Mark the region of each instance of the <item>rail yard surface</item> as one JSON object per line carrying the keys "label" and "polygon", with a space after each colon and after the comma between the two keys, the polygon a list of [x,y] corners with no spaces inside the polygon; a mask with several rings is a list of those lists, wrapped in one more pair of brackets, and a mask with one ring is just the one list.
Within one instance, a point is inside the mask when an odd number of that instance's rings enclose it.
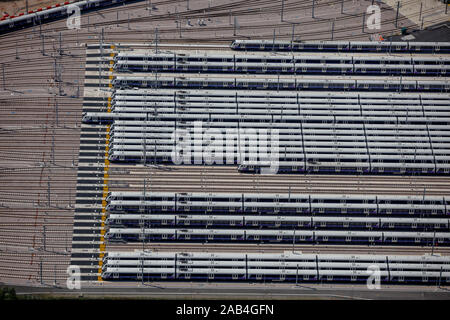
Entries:
{"label": "rail yard surface", "polygon": [[[450,43],[375,42],[406,30],[421,29],[449,20],[442,2],[402,1],[398,10],[395,1],[375,1],[382,11],[381,29],[371,30],[362,24],[373,1],[211,1],[136,1],[83,12],[79,29],[69,29],[65,18],[1,34],[0,64],[2,76],[0,92],[0,283],[17,286],[19,294],[67,294],[71,266],[80,272],[81,285],[86,294],[107,295],[189,296],[195,291],[205,296],[283,297],[381,298],[366,288],[367,268],[375,264],[381,267],[384,298],[450,298],[445,288],[450,282],[450,112]],[[194,141],[188,163],[174,164],[172,148],[178,132],[194,137],[200,119],[204,131],[211,128],[225,137],[226,129],[237,127],[229,164],[223,165],[196,158]],[[279,174],[260,174],[264,165],[243,158],[238,148],[241,128],[279,130]],[[321,291],[313,294],[299,285]],[[336,50],[327,50],[327,44],[336,44]]]}

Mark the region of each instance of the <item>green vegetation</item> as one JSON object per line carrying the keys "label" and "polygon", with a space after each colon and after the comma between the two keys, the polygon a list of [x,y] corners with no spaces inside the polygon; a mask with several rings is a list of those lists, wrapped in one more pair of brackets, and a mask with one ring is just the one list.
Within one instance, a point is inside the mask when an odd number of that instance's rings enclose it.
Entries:
{"label": "green vegetation", "polygon": [[0,300],[17,300],[17,298],[16,293],[14,288],[2,287],[0,287]]}

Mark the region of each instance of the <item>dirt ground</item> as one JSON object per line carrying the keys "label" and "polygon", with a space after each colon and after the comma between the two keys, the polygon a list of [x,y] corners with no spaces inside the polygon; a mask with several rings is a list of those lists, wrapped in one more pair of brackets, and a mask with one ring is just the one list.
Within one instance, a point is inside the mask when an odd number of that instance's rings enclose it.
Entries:
{"label": "dirt ground", "polygon": [[[6,13],[10,15],[16,15],[19,13],[26,11],[26,0],[0,0],[0,10],[1,14],[0,16]],[[66,0],[28,0],[28,6],[29,10],[37,9],[43,7],[50,6],[58,3],[62,3]]]}

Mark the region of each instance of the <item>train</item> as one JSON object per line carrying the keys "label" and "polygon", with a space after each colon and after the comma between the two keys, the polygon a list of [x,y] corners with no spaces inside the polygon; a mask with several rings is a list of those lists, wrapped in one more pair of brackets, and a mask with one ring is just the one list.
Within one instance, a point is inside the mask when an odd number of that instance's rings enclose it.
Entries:
{"label": "train", "polygon": [[331,114],[339,116],[342,115],[353,115],[370,116],[395,114],[405,116],[407,112],[409,116],[413,117],[420,116],[427,116],[438,117],[447,116],[448,107],[440,105],[401,104],[401,105],[390,104],[362,105],[351,105],[324,103],[304,103],[298,104],[293,101],[290,103],[282,103],[276,104],[268,102],[250,103],[224,103],[202,102],[186,102],[182,103],[172,102],[149,103],[144,101],[114,101],[111,106],[111,111],[115,113],[151,113],[153,117],[163,114],[190,113],[193,114],[252,114],[256,115],[267,114],[284,115],[288,116],[293,115],[310,115]]}
{"label": "train", "polygon": [[[330,124],[335,123],[377,123],[381,124],[398,123],[424,124],[447,125],[450,123],[450,115],[442,110],[430,111],[424,116],[425,111],[423,109],[415,114],[405,109],[398,112],[393,111],[381,113],[367,112],[363,112],[361,106],[356,114],[348,110],[344,110],[340,115],[333,114],[331,110],[327,113],[318,114],[307,114],[301,111],[292,115],[280,113],[278,114],[240,114],[204,113],[200,114],[171,112],[163,113],[154,112],[154,108],[141,109],[141,112],[136,113],[122,112],[87,112],[83,113],[82,121],[86,123],[93,122],[111,122],[117,120],[128,120],[145,121],[150,120],[173,121],[176,123],[203,121],[204,122],[232,122],[236,127],[236,123],[245,122],[258,121],[270,128],[272,123],[295,123],[299,128],[299,123],[309,122],[312,123],[326,123]],[[169,111],[173,111],[172,107]]]}
{"label": "train", "polygon": [[450,59],[445,55],[422,56],[412,55],[405,56],[375,55],[342,54],[310,55],[295,55],[279,53],[257,54],[232,54],[222,54],[210,53],[204,54],[188,53],[142,52],[120,52],[114,55],[114,68],[127,68],[127,65],[148,65],[153,62],[157,65],[163,66],[171,64],[177,67],[177,63],[183,66],[194,62],[193,66],[201,63],[207,66],[211,64],[219,65],[238,64],[244,66],[248,63],[253,64],[262,64],[266,65],[275,64],[327,64],[334,65],[338,64],[365,65],[395,65],[400,66],[419,65],[433,65],[446,66],[450,64]]}
{"label": "train", "polygon": [[274,254],[266,253],[248,253],[214,252],[210,253],[196,252],[155,252],[138,250],[133,252],[106,252],[102,261],[101,277],[108,281],[204,281],[281,282],[302,283],[315,282],[366,283],[374,271],[379,271],[379,279],[382,284],[405,284],[444,285],[450,282],[450,260],[449,256],[427,255],[368,255],[332,254],[304,254],[300,252],[287,252]]}
{"label": "train", "polygon": [[[126,60],[119,60],[114,65],[114,69],[118,72],[147,72],[170,73],[204,73],[213,74],[217,73],[222,74],[268,74],[291,75],[354,75],[377,76],[410,76],[433,77],[444,77],[450,73],[450,61],[445,60],[445,64],[439,64],[438,60],[435,65],[429,64],[381,64],[344,63],[306,63],[296,62],[293,58],[294,62],[289,63],[285,62],[272,63],[252,62],[203,62],[191,61],[187,62],[167,61],[156,61],[150,60],[146,61]],[[414,62],[414,60],[409,59],[408,62]]]}
{"label": "train", "polygon": [[231,213],[226,215],[206,214],[158,214],[132,213],[129,212],[125,213],[110,213],[105,222],[106,228],[138,228],[142,227],[151,228],[161,228],[165,227],[174,228],[190,227],[195,228],[211,228],[218,229],[225,228],[232,229],[236,228],[255,229],[291,229],[302,230],[306,229],[325,230],[341,229],[354,230],[365,230],[388,231],[390,230],[427,232],[432,231],[450,231],[450,219],[428,218],[406,218],[372,217],[301,216],[263,215],[234,215]]}
{"label": "train", "polygon": [[112,106],[122,103],[131,106],[141,106],[141,104],[146,104],[153,107],[163,105],[170,104],[181,109],[186,105],[190,103],[201,103],[221,106],[219,105],[234,103],[239,110],[239,105],[246,106],[246,104],[257,103],[275,105],[295,105],[300,109],[303,104],[354,105],[369,105],[375,107],[378,105],[394,105],[398,106],[407,105],[445,107],[450,104],[450,95],[447,93],[421,93],[399,92],[379,93],[381,92],[361,92],[345,91],[341,92],[311,91],[297,91],[293,92],[285,91],[258,91],[236,90],[184,90],[162,89],[155,90],[147,89],[141,89],[137,90],[114,90],[111,102]]}
{"label": "train", "polygon": [[184,214],[226,214],[269,214],[302,216],[319,215],[348,214],[355,217],[359,216],[370,217],[424,217],[447,218],[450,213],[450,198],[445,196],[424,196],[361,195],[317,194],[298,194],[294,193],[284,194],[267,193],[263,194],[243,193],[206,193],[142,192],[109,192],[107,199],[106,212],[119,214],[149,212],[155,214],[168,214],[176,212]]}
{"label": "train", "polygon": [[141,242],[145,241],[156,242],[198,242],[203,243],[207,242],[222,243],[284,243],[346,245],[383,245],[406,246],[429,246],[434,243],[440,246],[450,246],[450,233],[446,232],[419,232],[397,231],[354,231],[332,230],[279,230],[257,229],[235,229],[171,228],[144,228],[108,228],[105,235],[105,240],[112,242]]}
{"label": "train", "polygon": [[11,16],[0,18],[0,34],[4,34],[9,32],[39,25],[56,20],[68,18],[73,11],[67,10],[73,6],[79,7],[81,13],[87,12],[107,7],[120,5],[122,4],[134,2],[136,0],[86,0],[84,1],[69,1],[44,9],[45,10],[39,9],[23,14],[19,14],[18,16]]}
{"label": "train", "polygon": [[365,245],[403,245],[414,246],[435,245],[446,246],[450,245],[450,198],[443,196],[422,196],[311,194],[289,193],[285,194],[219,193],[196,192],[192,193],[154,192],[110,192],[106,199],[106,210],[107,214],[105,239],[110,242],[125,242],[148,241],[264,243],[314,243]]}
{"label": "train", "polygon": [[291,90],[349,91],[378,91],[387,92],[392,91],[396,92],[400,91],[405,92],[440,92],[445,93],[450,91],[450,80],[352,80],[348,79],[344,80],[340,79],[300,79],[296,78],[268,79],[225,77],[220,78],[206,77],[192,77],[188,78],[184,77],[144,76],[127,76],[117,75],[112,81],[113,87],[116,89],[136,88],[138,90],[143,88],[164,89],[172,88],[179,89],[230,89],[253,90]]}
{"label": "train", "polygon": [[450,42],[435,42],[383,41],[303,41],[299,42],[295,41],[282,41],[260,40],[235,40],[230,44],[230,48],[237,51],[255,51],[308,52],[337,52],[341,53],[350,52],[381,53],[399,53],[432,54],[450,54]]}

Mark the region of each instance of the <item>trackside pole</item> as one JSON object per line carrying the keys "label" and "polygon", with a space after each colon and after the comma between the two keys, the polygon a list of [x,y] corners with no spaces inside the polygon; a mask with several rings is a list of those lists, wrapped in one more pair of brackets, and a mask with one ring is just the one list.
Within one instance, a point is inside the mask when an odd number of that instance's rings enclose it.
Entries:
{"label": "trackside pole", "polygon": [[293,24],[292,27],[292,33],[291,44],[291,48],[293,48],[293,45],[295,33],[295,24]]}
{"label": "trackside pole", "polygon": [[435,240],[436,231],[434,231],[433,236],[432,248],[432,252],[431,255],[433,255],[434,254]]}
{"label": "trackside pole", "polygon": [[42,286],[43,282],[42,267],[42,258],[40,258],[40,273],[39,271],[40,275],[40,283]]}
{"label": "trackside pole", "polygon": [[50,177],[48,177],[47,186],[47,193],[48,207],[50,207]]}
{"label": "trackside pole", "polygon": [[156,55],[158,52],[158,28],[156,28],[155,31],[155,43],[156,49],[155,47],[156,51]]}
{"label": "trackside pole", "polygon": [[5,75],[5,66],[3,62],[2,65],[2,74],[3,86],[3,90],[6,90],[6,86]]}
{"label": "trackside pole", "polygon": [[396,29],[398,27],[398,23],[399,11],[400,3],[398,0],[397,5],[396,17],[395,24]]}
{"label": "trackside pole", "polygon": [[363,12],[362,27],[362,33],[366,32],[365,31],[365,25],[364,27],[366,18],[366,12]]}
{"label": "trackside pole", "polygon": [[315,0],[313,0],[312,3],[312,18],[315,18]]}
{"label": "trackside pole", "polygon": [[43,250],[46,251],[46,227],[44,224],[43,229]]}
{"label": "trackside pole", "polygon": [[54,138],[55,132],[53,129],[52,140],[52,162],[54,166],[55,164],[55,140]]}
{"label": "trackside pole", "polygon": [[422,15],[423,3],[421,2],[420,6],[419,21],[422,19]]}
{"label": "trackside pole", "polygon": [[275,27],[273,30],[273,45],[272,50],[275,51]]}
{"label": "trackside pole", "polygon": [[58,110],[58,103],[55,98],[55,117],[56,127],[59,127],[59,123]]}
{"label": "trackside pole", "polygon": [[332,22],[331,35],[331,39],[333,42],[334,38],[334,33],[335,21],[333,18]]}

